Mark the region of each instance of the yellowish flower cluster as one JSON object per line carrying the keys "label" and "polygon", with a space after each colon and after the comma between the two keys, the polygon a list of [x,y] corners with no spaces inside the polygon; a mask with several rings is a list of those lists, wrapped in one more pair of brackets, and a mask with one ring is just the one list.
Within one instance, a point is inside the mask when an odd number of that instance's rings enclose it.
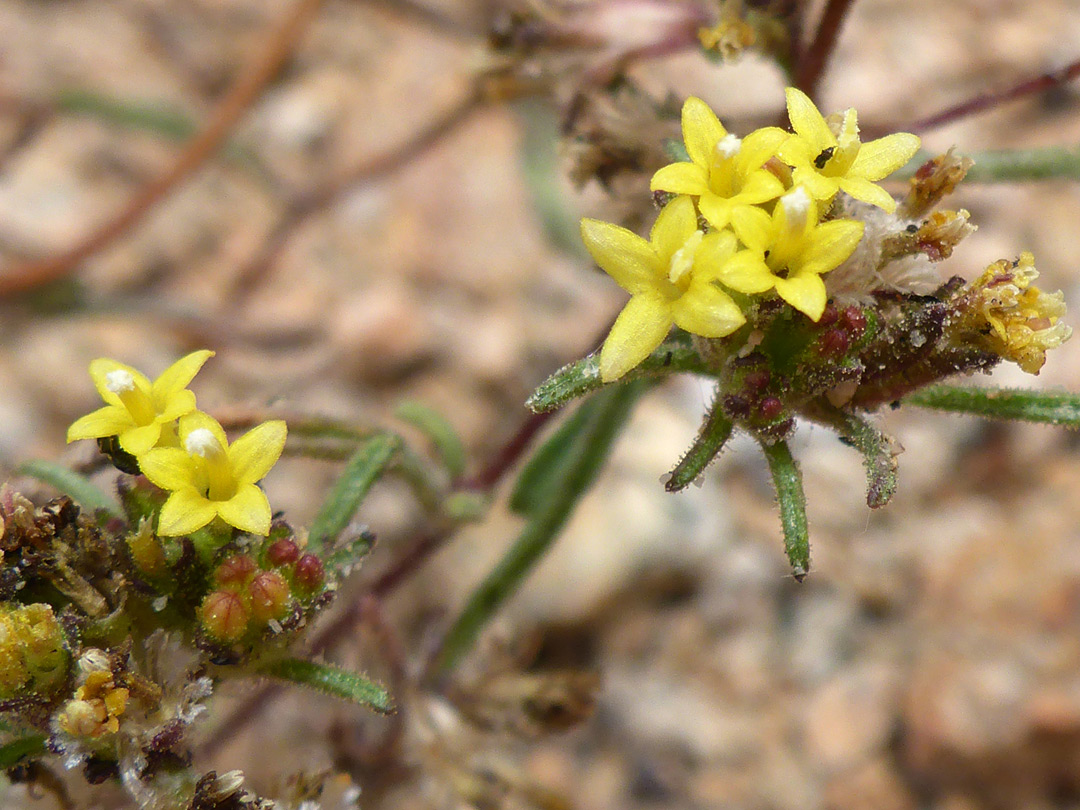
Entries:
{"label": "yellowish flower cluster", "polygon": [[40,692],[58,684],[64,677],[68,655],[64,647],[64,634],[51,607],[43,602],[20,606],[0,602],[0,699],[12,698],[27,691]]}
{"label": "yellowish flower cluster", "polygon": [[155,485],[171,492],[158,517],[157,534],[168,536],[191,534],[217,518],[244,531],[264,536],[270,531],[271,511],[267,498],[256,484],[268,473],[282,453],[287,432],[285,422],[277,420],[262,423],[230,445],[219,422],[196,408],[195,394],[186,388],[213,351],[196,351],[177,361],[152,383],[140,372],[115,360],[100,358],[90,362],[90,375],[107,406],[77,420],[68,430],[67,440],[116,438],[121,449],[135,458],[142,473]]}
{"label": "yellowish flower cluster", "polygon": [[969,330],[991,351],[1005,359],[1015,362],[1027,373],[1037,374],[1045,362],[1045,352],[1060,345],[1071,336],[1071,330],[1061,319],[1066,310],[1063,292],[1047,293],[1031,283],[1039,276],[1031,253],[1025,252],[1014,262],[1003,260],[993,263],[969,288],[975,299],[973,305],[964,309],[964,321],[959,327]]}
{"label": "yellowish flower cluster", "polygon": [[63,731],[76,737],[95,738],[116,733],[119,729],[119,719],[126,711],[129,695],[129,689],[116,686],[112,673],[107,670],[97,670],[87,674],[83,683],[76,691],[73,699],[67,702],[57,717],[57,725]]}
{"label": "yellowish flower cluster", "polygon": [[919,148],[918,137],[901,132],[865,144],[860,141],[855,110],[824,118],[804,92],[788,88],[787,105],[793,134],[776,127],[761,128],[741,138],[729,133],[703,101],[690,97],[682,109],[682,132],[689,161],[671,164],[659,170],[652,179],[651,189],[678,195],[662,210],[647,241],[620,226],[591,219],[582,220],[582,237],[595,262],[632,296],[601,349],[600,370],[603,381],[616,380],[644,360],[662,342],[673,324],[691,333],[709,338],[727,337],[746,323],[746,313],[730,293],[753,296],[774,293],[816,322],[824,311],[828,296],[821,276],[851,256],[863,234],[862,221],[827,218],[831,203],[838,191],[892,213],[897,202],[875,183],[905,164]]}

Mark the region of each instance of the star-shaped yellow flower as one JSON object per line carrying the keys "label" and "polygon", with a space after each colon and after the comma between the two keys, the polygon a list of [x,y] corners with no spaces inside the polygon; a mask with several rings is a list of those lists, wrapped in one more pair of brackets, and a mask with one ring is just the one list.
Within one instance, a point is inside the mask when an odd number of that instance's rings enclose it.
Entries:
{"label": "star-shaped yellow flower", "polygon": [[714,338],[728,336],[745,322],[745,317],[733,300],[714,282],[725,261],[735,252],[735,237],[729,230],[706,235],[699,229],[694,204],[689,197],[679,196],[662,210],[653,227],[648,241],[624,228],[592,219],[584,219],[581,226],[584,243],[598,265],[632,296],[616,321],[601,350],[600,359],[601,378],[606,382],[618,379],[645,359],[665,338],[673,323],[693,334]]}
{"label": "star-shaped yellow flower", "polygon": [[682,128],[685,145],[692,162],[679,162],[662,167],[651,180],[651,189],[699,197],[698,206],[705,219],[717,229],[725,228],[731,220],[731,212],[738,207],[760,204],[776,198],[785,191],[782,182],[771,172],[762,168],[789,135],[777,127],[760,128],[742,139],[728,133],[712,110],[700,99],[691,96],[684,104],[682,112]]}
{"label": "star-shaped yellow flower", "polygon": [[140,469],[154,485],[172,492],[159,514],[158,535],[173,536],[189,534],[207,525],[216,517],[241,530],[260,535],[268,534],[271,522],[271,510],[266,496],[256,483],[267,474],[282,453],[287,431],[285,421],[268,421],[256,427],[230,445],[220,424],[207,414],[196,411],[181,418],[179,424],[180,447],[163,447],[151,449],[139,458]]}
{"label": "star-shaped yellow flower", "polygon": [[786,88],[788,116],[795,133],[780,146],[778,152],[780,159],[793,166],[793,184],[804,185],[816,200],[830,200],[840,189],[854,198],[879,207],[890,213],[896,210],[896,200],[874,182],[884,178],[908,162],[919,148],[920,138],[910,133],[895,133],[864,144],[859,140],[856,110],[850,108],[843,113],[840,121],[832,127],[806,94],[795,88]]}
{"label": "star-shaped yellow flower", "polygon": [[820,276],[837,266],[851,255],[863,235],[864,223],[852,220],[836,220],[819,223],[817,207],[810,195],[803,187],[798,187],[778,200],[771,217],[761,209],[747,208],[736,212],[738,231],[746,247],[725,263],[719,277],[724,284],[737,291],[749,294],[762,293],[774,288],[782,299],[815,321],[820,318],[827,301],[825,285]]}
{"label": "star-shaped yellow flower", "polygon": [[151,383],[145,375],[122,363],[108,358],[97,358],[90,363],[89,372],[100,395],[107,405],[75,421],[68,430],[67,441],[117,436],[121,449],[137,457],[158,444],[177,444],[172,423],[181,416],[195,410],[196,396],[186,387],[214,351],[203,350],[191,353],[176,362]]}

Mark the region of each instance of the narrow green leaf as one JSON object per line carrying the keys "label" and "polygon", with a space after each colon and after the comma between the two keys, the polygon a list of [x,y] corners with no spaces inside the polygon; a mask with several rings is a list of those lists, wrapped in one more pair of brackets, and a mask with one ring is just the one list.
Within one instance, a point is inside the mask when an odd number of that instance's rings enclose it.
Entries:
{"label": "narrow green leaf", "polygon": [[524,178],[535,210],[550,242],[564,252],[582,257],[586,255],[580,234],[577,214],[569,203],[568,190],[561,183],[564,176],[559,149],[564,137],[560,130],[560,114],[548,100],[537,97],[526,97],[516,101],[512,106],[521,122],[522,137],[520,155]]}
{"label": "narrow green leaf", "polygon": [[401,446],[400,438],[391,434],[377,434],[363,443],[351,458],[326,499],[310,530],[309,539],[313,549],[318,550],[345,529],[371,487],[383,472]]}
{"label": "narrow green leaf", "polygon": [[560,476],[565,465],[572,460],[579,446],[593,426],[597,415],[606,406],[602,397],[593,397],[580,405],[535,452],[530,458],[517,478],[509,502],[510,510],[522,515],[530,515],[550,500],[552,488],[561,485]]}
{"label": "narrow green leaf", "polygon": [[867,476],[867,503],[870,508],[879,508],[887,504],[895,493],[897,485],[897,460],[893,440],[867,419],[857,414],[845,412],[831,407],[813,415],[814,419],[838,432],[841,437],[862,453]]}
{"label": "narrow green leaf", "polygon": [[365,529],[353,536],[336,543],[334,547],[324,558],[324,566],[333,573],[335,577],[342,578],[349,575],[352,571],[370,552],[374,546],[376,535]]}
{"label": "narrow green leaf", "polygon": [[293,658],[277,661],[259,668],[260,673],[314,689],[324,693],[360,704],[380,713],[391,713],[394,709],[394,704],[388,692],[381,686],[356,673],[319,663]]}
{"label": "narrow green leaf", "polygon": [[116,503],[86,477],[54,462],[42,460],[32,460],[20,465],[18,472],[41,480],[68,496],[87,511],[103,510],[111,516],[120,517],[121,513]]}
{"label": "narrow green leaf", "polygon": [[44,735],[33,734],[0,746],[0,770],[9,768],[19,764],[25,757],[44,755],[46,751],[45,744],[47,739]]}
{"label": "narrow green leaf", "polygon": [[680,491],[698,478],[721,451],[733,432],[733,424],[723,413],[719,390],[692,446],[672,471],[664,487],[670,492]]}
{"label": "narrow green leaf", "polygon": [[448,420],[435,410],[420,402],[414,401],[405,401],[398,405],[394,415],[419,429],[431,442],[451,477],[457,479],[463,474],[466,463],[466,454],[462,440]]}
{"label": "narrow green leaf", "polygon": [[[595,353],[563,367],[542,383],[527,400],[526,405],[535,412],[543,412],[553,410],[574,399],[604,387],[599,371],[599,355]],[[677,339],[673,339],[664,343],[638,366],[619,380],[617,384],[645,377],[661,375],[678,371],[709,375],[714,374],[703,362],[692,346]]]}
{"label": "narrow green leaf", "polygon": [[565,524],[577,503],[590,488],[608,456],[621,427],[625,424],[636,401],[649,387],[648,383],[639,381],[611,388],[595,396],[600,402],[590,420],[590,429],[581,433],[576,444],[558,469],[559,483],[546,486],[548,501],[536,506],[522,532],[498,564],[477,587],[448,633],[436,661],[437,668],[444,672],[451,670],[473,643],[483,627],[505,600],[514,593],[523,580],[545,554]]}
{"label": "narrow green leaf", "polygon": [[801,582],[810,570],[810,552],[804,495],[801,474],[785,442],[778,441],[771,445],[762,444],[762,448],[769,465],[780,509],[786,554],[792,567],[793,576]]}
{"label": "narrow green leaf", "polygon": [[[974,160],[974,164],[965,176],[964,184],[977,183],[1016,182],[1050,180],[1080,180],[1080,146],[1067,146],[1054,146],[1024,149],[994,150],[964,154]],[[897,179],[905,179],[912,176],[923,163],[931,157],[930,153],[920,151],[911,162],[891,176]]]}
{"label": "narrow green leaf", "polygon": [[1070,393],[1048,392],[1020,389],[979,388],[945,385],[933,385],[910,394],[902,400],[904,404],[956,413],[965,413],[993,419],[1015,420],[1051,424],[1075,429],[1080,427],[1080,395]]}
{"label": "narrow green leaf", "polygon": [[670,138],[663,141],[662,147],[665,154],[672,162],[690,162],[690,158],[683,141],[679,139]]}

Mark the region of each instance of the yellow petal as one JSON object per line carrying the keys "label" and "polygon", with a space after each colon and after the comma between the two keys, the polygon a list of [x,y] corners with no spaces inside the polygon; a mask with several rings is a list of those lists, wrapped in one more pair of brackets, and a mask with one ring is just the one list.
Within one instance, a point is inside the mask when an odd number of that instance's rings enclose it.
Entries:
{"label": "yellow petal", "polygon": [[699,207],[702,215],[713,228],[720,229],[726,228],[731,223],[731,215],[734,207],[732,198],[724,198],[710,192],[701,196],[699,200]]}
{"label": "yellow petal", "polygon": [[784,186],[776,176],[767,170],[758,170],[748,176],[738,196],[739,202],[743,204],[760,204],[776,198],[784,193]]}
{"label": "yellow petal", "polygon": [[837,140],[829,128],[824,118],[816,106],[806,94],[796,88],[788,87],[786,91],[787,108],[790,122],[795,132],[807,142],[815,156],[826,149],[837,145]]}
{"label": "yellow petal", "polygon": [[687,152],[693,162],[707,171],[711,165],[715,148],[719,141],[726,136],[727,132],[713,111],[701,100],[695,97],[690,97],[685,102],[682,111],[682,131]]}
{"label": "yellow petal", "polygon": [[799,135],[791,135],[777,148],[777,156],[785,163],[792,166],[812,166],[816,157],[820,154],[820,150],[814,152],[814,147]]}
{"label": "yellow petal", "polygon": [[776,289],[780,297],[796,309],[805,314],[815,322],[819,320],[824,310],[827,300],[827,295],[824,283],[818,274],[801,274],[785,280],[777,278],[775,282]]}
{"label": "yellow petal", "polygon": [[690,237],[697,229],[697,214],[693,201],[689,196],[681,195],[670,202],[662,209],[650,232],[650,241],[666,277],[667,266],[675,252],[681,249]]}
{"label": "yellow petal", "polygon": [[157,422],[171,422],[195,410],[196,404],[195,394],[189,390],[183,389],[173,393],[161,403]]}
{"label": "yellow petal", "polygon": [[914,156],[920,145],[920,140],[917,136],[907,133],[895,133],[861,145],[857,156],[847,175],[873,181],[880,180],[903,166]]}
{"label": "yellow petal", "polygon": [[774,226],[773,219],[762,209],[749,206],[737,206],[732,212],[732,226],[740,241],[749,248],[761,252],[771,248],[774,237]]}
{"label": "yellow petal", "polygon": [[893,213],[897,206],[896,200],[887,192],[879,186],[867,180],[861,178],[848,176],[839,179],[839,188],[854,198],[883,209],[889,213]]}
{"label": "yellow petal", "polygon": [[814,229],[808,237],[800,272],[821,274],[835,268],[853,253],[863,234],[865,227],[863,222],[851,220],[834,220],[823,223]]}
{"label": "yellow petal", "polygon": [[812,168],[802,167],[797,167],[793,174],[794,185],[802,185],[814,199],[822,201],[830,200],[839,190],[841,182],[839,178],[823,176]]}
{"label": "yellow petal", "polygon": [[162,428],[160,422],[154,422],[148,425],[130,428],[119,435],[119,444],[124,451],[137,457],[147,452],[157,444],[160,438]]}
{"label": "yellow petal", "polygon": [[727,263],[734,254],[737,246],[737,241],[733,232],[728,229],[718,231],[713,231],[704,237],[695,255],[694,272],[694,278],[710,281],[719,277]]}
{"label": "yellow petal", "polygon": [[581,231],[584,244],[596,263],[624,289],[632,295],[652,287],[658,277],[658,260],[654,249],[641,237],[622,227],[609,223],[587,218],[581,221]]}
{"label": "yellow petal", "polygon": [[271,522],[271,509],[266,495],[255,484],[241,485],[230,500],[216,503],[217,514],[223,521],[243,531],[265,536],[269,533]]}
{"label": "yellow petal", "polygon": [[206,429],[212,433],[224,449],[228,447],[228,439],[221,425],[210,415],[200,411],[194,411],[181,417],[179,421],[179,437],[181,446],[185,445],[186,439],[191,432],[198,429]]}
{"label": "yellow petal", "polygon": [[156,401],[163,403],[171,395],[185,389],[207,360],[215,354],[211,350],[200,350],[189,354],[177,361],[159,376],[152,384],[152,391]]}
{"label": "yellow petal", "polygon": [[773,275],[764,260],[760,250],[745,250],[738,253],[726,262],[718,278],[722,283],[734,290],[748,294],[757,294],[765,292],[773,288],[777,277]]}
{"label": "yellow petal", "polygon": [[260,424],[234,442],[228,449],[229,464],[235,478],[241,484],[253,484],[266,475],[280,457],[285,444],[287,432],[286,423],[280,420],[274,420]]}
{"label": "yellow petal", "polygon": [[780,146],[793,136],[778,127],[765,127],[752,132],[742,139],[740,150],[735,159],[736,166],[741,174],[746,175],[759,169],[767,161],[776,154]]}
{"label": "yellow petal", "polygon": [[700,195],[708,190],[706,169],[694,163],[678,162],[663,167],[654,174],[650,184],[650,189],[654,191],[659,190],[679,194]]}
{"label": "yellow petal", "polygon": [[657,294],[642,294],[631,298],[618,317],[603,345],[600,356],[601,379],[605,382],[616,380],[638,365],[664,340],[671,328],[672,322],[670,303]]}
{"label": "yellow petal", "polygon": [[707,338],[719,338],[731,334],[745,323],[745,316],[730,297],[709,281],[695,278],[685,294],[672,304],[672,312],[675,324],[687,331]]}
{"label": "yellow petal", "polygon": [[131,375],[135,383],[148,397],[151,391],[151,383],[145,375],[131,367],[110,358],[98,358],[91,361],[89,368],[90,375],[98,392],[106,403],[113,405],[122,406],[120,398],[107,387],[107,377],[109,373],[116,371],[124,371]]}
{"label": "yellow petal", "polygon": [[141,455],[138,460],[141,472],[160,489],[171,490],[193,489],[195,478],[195,459],[181,448],[153,448]]}
{"label": "yellow petal", "polygon": [[173,492],[166,501],[159,515],[157,533],[163,536],[176,536],[189,534],[207,525],[218,514],[216,505],[197,493],[194,489],[190,488]]}
{"label": "yellow petal", "polygon": [[67,442],[84,439],[97,438],[117,435],[133,427],[134,423],[126,408],[121,405],[108,405],[76,420],[69,428],[67,434]]}

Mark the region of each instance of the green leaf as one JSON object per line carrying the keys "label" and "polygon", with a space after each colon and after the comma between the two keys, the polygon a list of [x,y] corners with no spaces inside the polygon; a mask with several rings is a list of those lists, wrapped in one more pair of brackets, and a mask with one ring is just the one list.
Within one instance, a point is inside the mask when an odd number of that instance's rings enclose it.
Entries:
{"label": "green leaf", "polygon": [[867,503],[870,508],[879,508],[887,504],[894,494],[897,486],[897,463],[893,440],[864,417],[830,407],[826,410],[812,415],[814,419],[838,432],[842,438],[863,454],[867,478]]}
{"label": "green leaf", "polygon": [[364,530],[351,537],[347,538],[342,542],[336,543],[334,547],[324,558],[324,565],[338,578],[348,576],[352,571],[370,552],[374,546],[375,540],[375,535],[369,531]]}
{"label": "green leaf", "polygon": [[522,125],[521,160],[524,178],[535,209],[550,243],[568,254],[585,257],[586,253],[581,239],[577,214],[569,204],[567,190],[561,183],[564,173],[559,151],[563,136],[560,130],[560,115],[548,101],[535,97],[525,97],[512,104]]}
{"label": "green leaf", "polygon": [[584,402],[557,429],[530,458],[517,478],[509,502],[510,510],[522,515],[530,515],[550,500],[553,488],[561,485],[561,473],[568,462],[573,460],[579,446],[593,428],[597,415],[605,406],[604,398],[597,396]]}
{"label": "green leaf", "polygon": [[345,529],[371,487],[383,472],[401,446],[400,438],[391,434],[377,434],[363,443],[351,458],[326,499],[310,530],[309,541],[316,554],[330,540],[336,537]]}
{"label": "green leaf", "polygon": [[[1074,146],[1055,146],[1026,149],[984,151],[965,154],[974,160],[974,164],[965,176],[964,183],[1018,182],[1062,179],[1069,180],[1080,180],[1080,147]],[[920,151],[911,162],[891,176],[898,179],[911,177],[924,162],[929,159],[930,154]]]}
{"label": "green leaf", "polygon": [[590,412],[588,428],[579,432],[577,441],[566,455],[563,463],[553,470],[558,480],[545,484],[546,502],[537,502],[530,512],[529,522],[498,564],[477,587],[448,633],[436,661],[437,668],[444,672],[451,669],[471,646],[483,627],[505,600],[514,593],[526,576],[542,558],[562,529],[578,502],[590,488],[611,451],[615,439],[627,420],[634,404],[649,387],[647,382],[639,381],[611,388],[596,395],[597,404]]}
{"label": "green leaf", "polygon": [[668,159],[674,162],[690,162],[690,158],[684,143],[681,139],[668,138],[663,141],[663,150]]}
{"label": "green leaf", "polygon": [[[527,400],[526,405],[535,412],[543,412],[553,410],[574,399],[604,387],[600,375],[598,354],[594,353],[582,359],[563,367],[542,383]],[[662,375],[679,371],[713,376],[713,371],[706,366],[692,346],[674,337],[659,347],[638,366],[614,384],[619,384],[644,377]]]}
{"label": "green leaf", "polygon": [[381,686],[356,673],[327,665],[299,659],[288,658],[259,667],[260,674],[284,680],[362,705],[382,714],[394,711],[394,704],[388,692]]}
{"label": "green leaf", "polygon": [[18,472],[38,479],[48,484],[69,497],[86,510],[91,512],[102,510],[114,517],[120,517],[121,513],[116,503],[86,477],[59,464],[43,460],[31,460],[18,467]]}
{"label": "green leaf", "polygon": [[987,418],[1024,421],[1057,425],[1075,429],[1080,427],[1080,395],[1068,393],[1039,391],[1019,389],[978,388],[947,385],[933,385],[911,394],[901,400],[904,404],[950,412],[971,414]]}
{"label": "green leaf", "polygon": [[0,746],[0,770],[9,768],[18,764],[26,757],[38,756],[46,754],[45,744],[47,739],[44,735],[34,734],[13,741]]}
{"label": "green leaf", "polygon": [[778,441],[771,445],[761,444],[770,469],[780,509],[786,554],[791,565],[793,575],[800,583],[810,570],[810,552],[804,495],[801,474],[785,442]]}
{"label": "green leaf", "polygon": [[466,461],[466,454],[462,440],[451,424],[441,414],[424,404],[416,401],[405,401],[398,405],[394,415],[412,425],[422,432],[431,442],[452,479],[458,479],[464,472]]}
{"label": "green leaf", "polygon": [[716,396],[692,446],[672,471],[664,486],[668,492],[678,492],[697,479],[720,452],[732,434],[734,425],[723,413],[721,395],[718,390]]}

